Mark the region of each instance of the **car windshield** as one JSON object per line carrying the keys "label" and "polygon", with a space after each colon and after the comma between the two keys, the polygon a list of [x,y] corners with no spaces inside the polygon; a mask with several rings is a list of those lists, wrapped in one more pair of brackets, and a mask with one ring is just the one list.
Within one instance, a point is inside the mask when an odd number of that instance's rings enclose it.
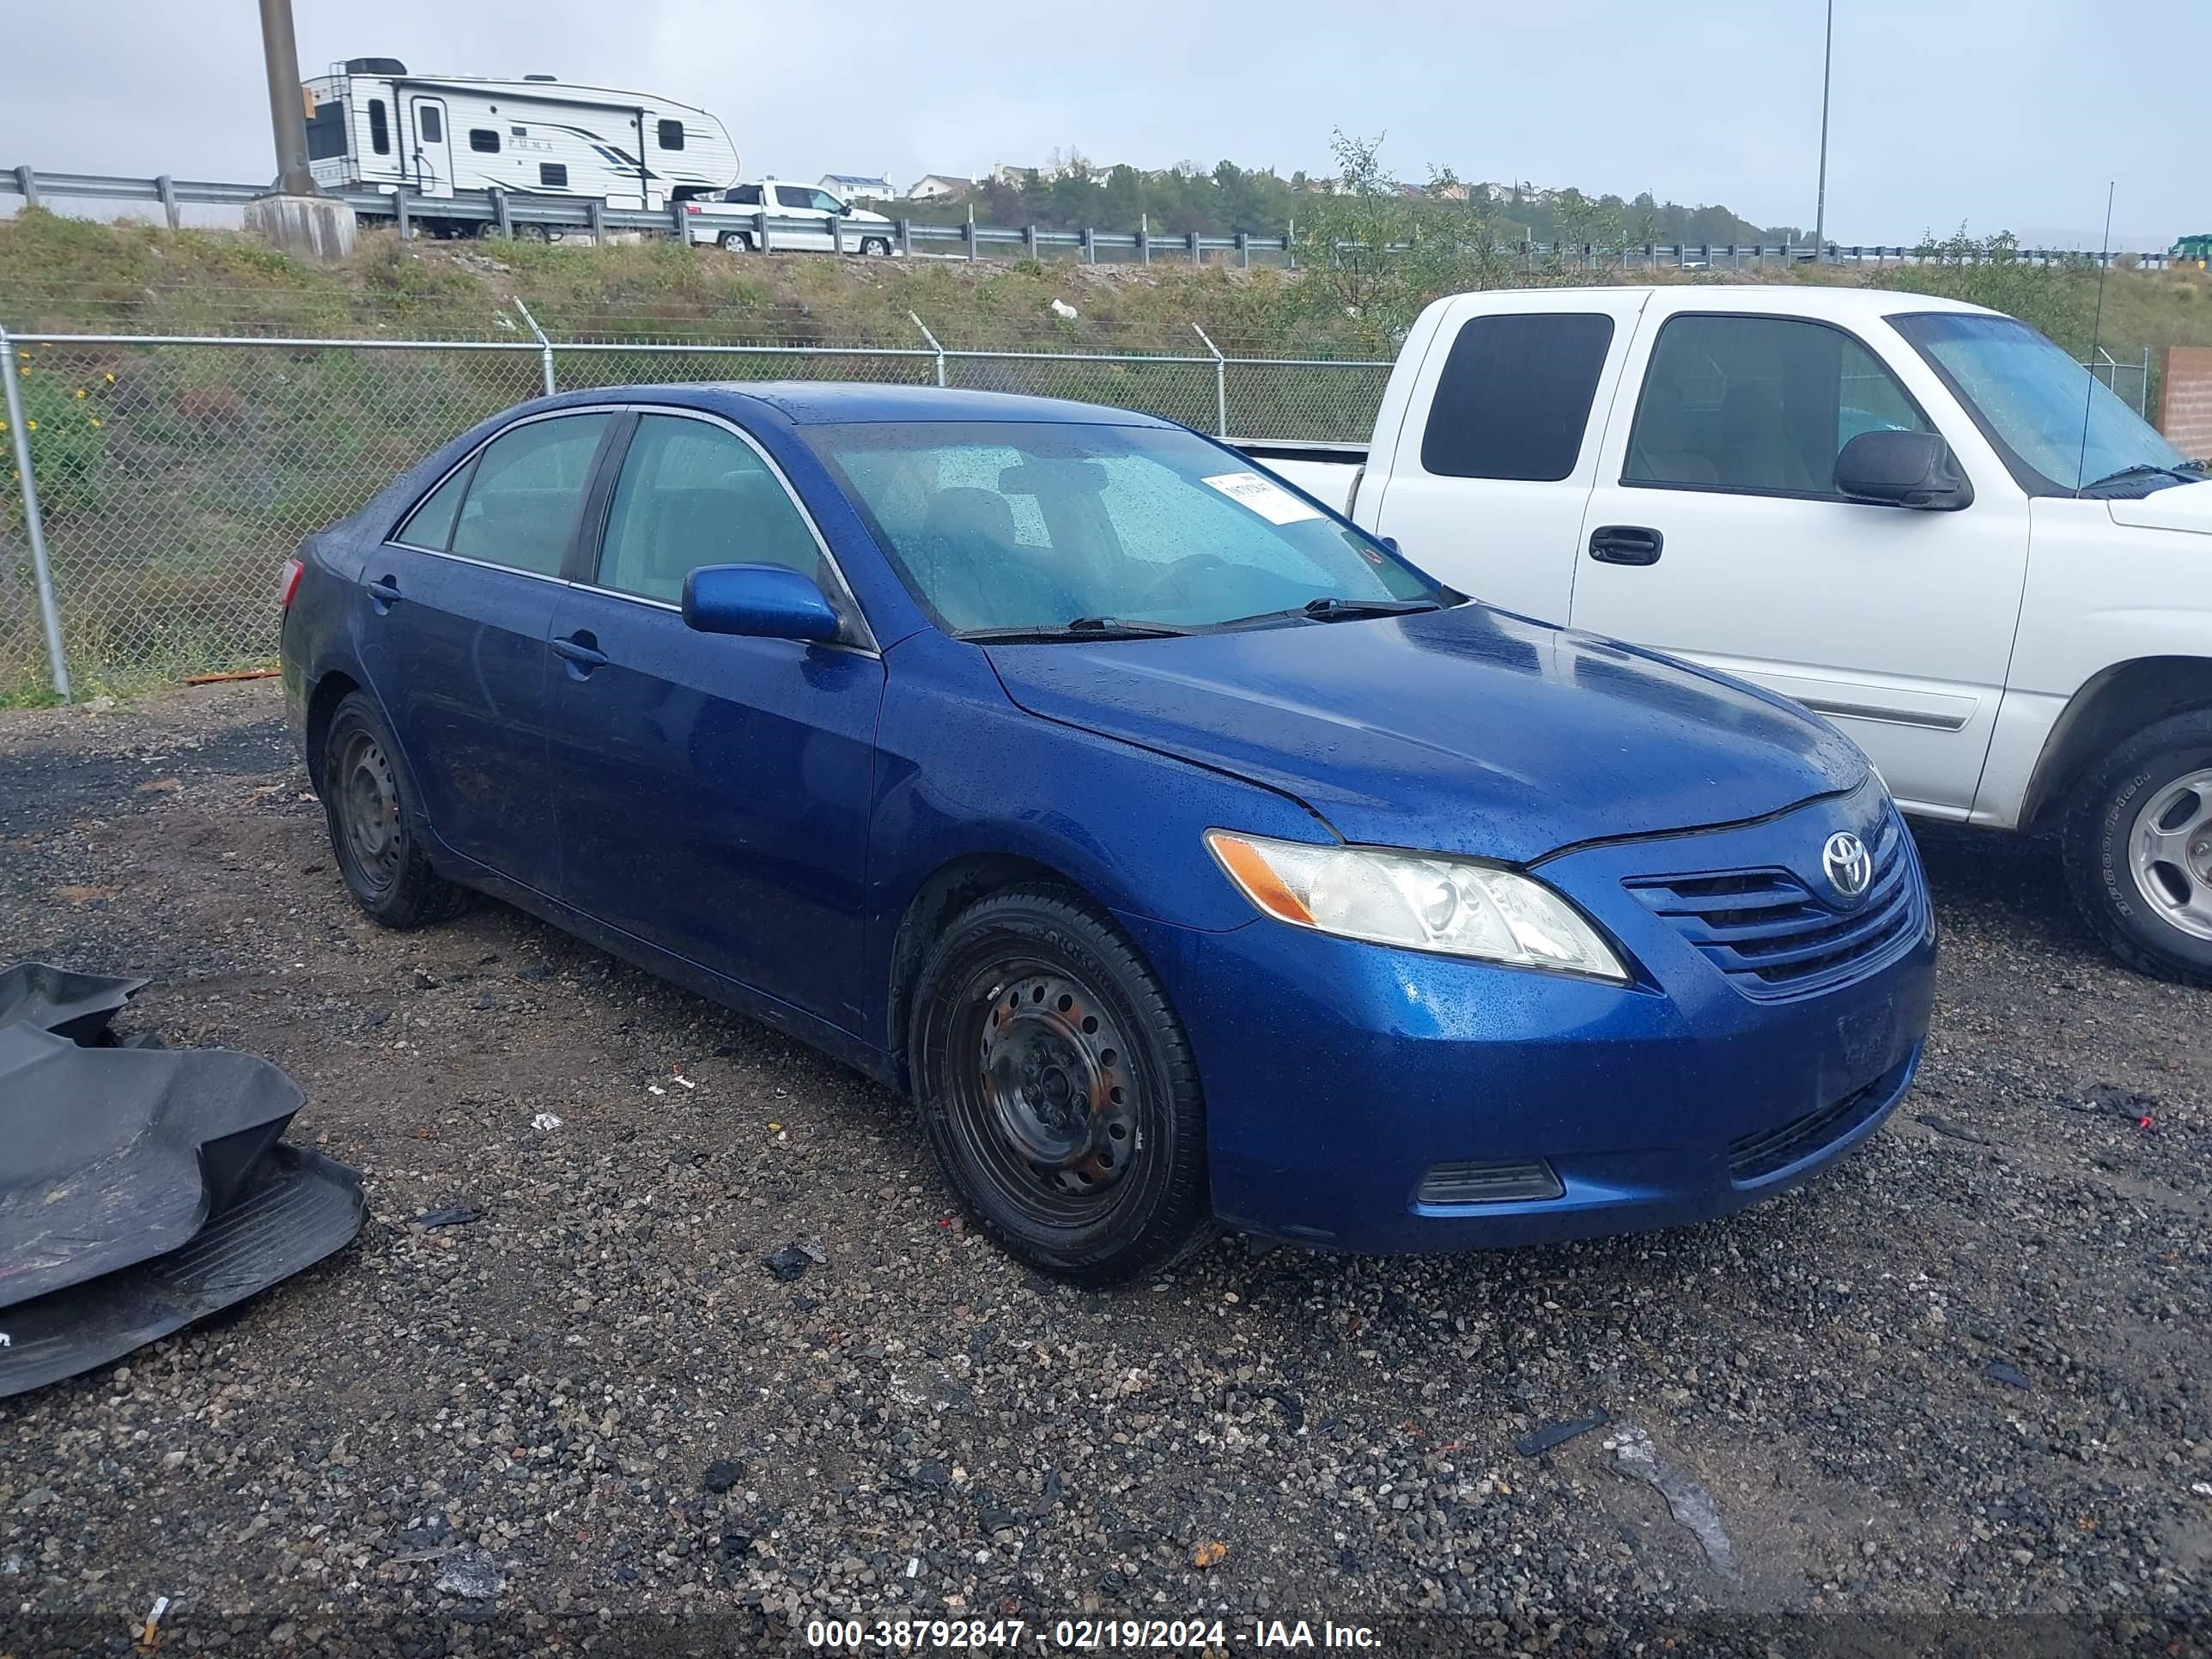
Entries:
{"label": "car windshield", "polygon": [[1460,597],[1431,581],[1382,546],[1217,446],[1179,428],[1011,422],[848,424],[811,428],[807,435],[863,507],[907,587],[944,629],[963,635],[1029,631],[1080,637],[1120,629],[1169,632],[1279,617],[1327,618],[1451,604]]}
{"label": "car windshield", "polygon": [[2130,493],[2190,481],[2197,476],[2185,457],[2070,355],[2033,329],[2011,318],[1967,313],[1931,313],[1895,317],[1890,320],[1968,406],[1983,431],[2014,463],[2050,489],[2064,492],[2124,484]]}

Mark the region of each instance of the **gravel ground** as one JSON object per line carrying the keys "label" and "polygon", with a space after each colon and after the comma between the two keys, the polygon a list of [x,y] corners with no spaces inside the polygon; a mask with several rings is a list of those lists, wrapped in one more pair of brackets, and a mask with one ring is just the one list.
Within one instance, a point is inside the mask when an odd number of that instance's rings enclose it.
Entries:
{"label": "gravel ground", "polygon": [[[1371,1625],[1386,1650],[1827,1650],[2201,1652],[2212,1624],[2212,1237],[2203,1176],[2212,1140],[2212,1000],[2121,970],[2070,916],[2048,848],[1948,831],[1922,835],[1944,929],[1942,1002],[1923,1082],[1881,1136],[1808,1189],[1717,1224],[1635,1239],[1430,1261],[1337,1259],[1228,1239],[1167,1279],[1115,1294],[1074,1292],[1024,1273],[963,1226],[899,1102],[855,1074],[496,905],[421,935],[385,933],[356,915],[336,875],[270,682],[185,692],[124,709],[0,713],[0,954],[154,976],[121,1025],[269,1055],[308,1091],[294,1134],[366,1170],[373,1217],[356,1247],[231,1313],[95,1374],[0,1405],[0,1652],[128,1650],[132,1627],[165,1595],[164,1647],[244,1653],[733,1650],[791,1643],[822,1617],[1024,1620],[1024,1644],[1086,1616],[1221,1619],[1229,1650],[1255,1653],[1267,1620]],[[1602,1407],[1611,1422],[1532,1457],[1516,1441]],[[803,1273],[781,1279],[765,1258],[797,1243]],[[477,1217],[430,1230],[418,1218],[456,1206]]]}

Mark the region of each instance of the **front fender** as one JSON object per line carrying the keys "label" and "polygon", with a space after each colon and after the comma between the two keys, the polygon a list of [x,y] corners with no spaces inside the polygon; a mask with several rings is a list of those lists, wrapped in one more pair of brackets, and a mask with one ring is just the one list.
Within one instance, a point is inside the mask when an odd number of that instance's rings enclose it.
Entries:
{"label": "front fender", "polygon": [[1048,869],[1127,921],[1155,920],[1199,931],[1226,931],[1252,921],[1255,910],[1219,871],[1200,838],[1207,829],[1224,826],[1291,839],[1330,838],[1330,828],[1298,801],[1244,780],[1028,713],[1010,701],[981,649],[927,629],[887,653],[888,679],[878,732],[869,860],[868,982],[886,991],[868,1000],[869,1040],[890,1048],[887,998],[898,928],[918,893],[945,866],[982,855],[1014,859]]}

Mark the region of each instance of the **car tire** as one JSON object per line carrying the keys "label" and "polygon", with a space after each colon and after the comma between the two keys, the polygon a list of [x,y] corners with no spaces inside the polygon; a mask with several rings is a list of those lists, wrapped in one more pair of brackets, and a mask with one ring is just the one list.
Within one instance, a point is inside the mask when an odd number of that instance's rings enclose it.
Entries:
{"label": "car tire", "polygon": [[1073,895],[1048,887],[1023,887],[988,896],[961,912],[945,928],[924,963],[908,1015],[908,1052],[915,1097],[933,1152],[969,1217],[1001,1249],[1036,1269],[1077,1284],[1106,1285],[1163,1269],[1197,1249],[1212,1235],[1203,1103],[1196,1064],[1182,1026],[1151,967],[1103,915]]}
{"label": "car tire", "polygon": [[2124,963],[2154,977],[2212,988],[2212,708],[2175,714],[2143,728],[2095,764],[2075,788],[2065,818],[2063,861],[2072,894],[2090,926]]}
{"label": "car tire", "polygon": [[470,890],[436,874],[428,863],[417,794],[404,759],[374,701],[360,690],[348,694],[333,713],[324,738],[320,786],[335,861],[349,890],[364,913],[384,927],[403,930],[434,925],[460,913],[473,897]]}
{"label": "car tire", "polygon": [[891,250],[889,240],[882,237],[866,237],[860,241],[860,252],[863,257],[890,257]]}
{"label": "car tire", "polygon": [[720,240],[720,245],[724,252],[731,253],[751,252],[753,245],[750,234],[744,231],[732,230],[723,233]]}

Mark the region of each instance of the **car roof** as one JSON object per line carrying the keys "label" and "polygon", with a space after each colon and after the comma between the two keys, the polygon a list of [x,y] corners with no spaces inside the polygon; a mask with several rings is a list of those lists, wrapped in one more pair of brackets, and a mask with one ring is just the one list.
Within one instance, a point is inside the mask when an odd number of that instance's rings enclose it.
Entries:
{"label": "car roof", "polygon": [[[1698,283],[1577,286],[1571,290],[1545,289],[1543,293],[1630,294],[1653,296],[1680,310],[1741,310],[1817,318],[1888,316],[1922,312],[1949,312],[1999,315],[1989,308],[1946,297],[1900,289],[1866,288],[1821,283]],[[1479,296],[1487,301],[1509,300],[1514,289],[1482,290]]]}
{"label": "car roof", "polygon": [[653,384],[596,389],[561,400],[597,403],[632,401],[698,407],[738,416],[751,409],[764,408],[792,424],[802,426],[873,422],[984,422],[1172,427],[1175,423],[1133,411],[1070,400],[981,391],[851,382],[773,381]]}

